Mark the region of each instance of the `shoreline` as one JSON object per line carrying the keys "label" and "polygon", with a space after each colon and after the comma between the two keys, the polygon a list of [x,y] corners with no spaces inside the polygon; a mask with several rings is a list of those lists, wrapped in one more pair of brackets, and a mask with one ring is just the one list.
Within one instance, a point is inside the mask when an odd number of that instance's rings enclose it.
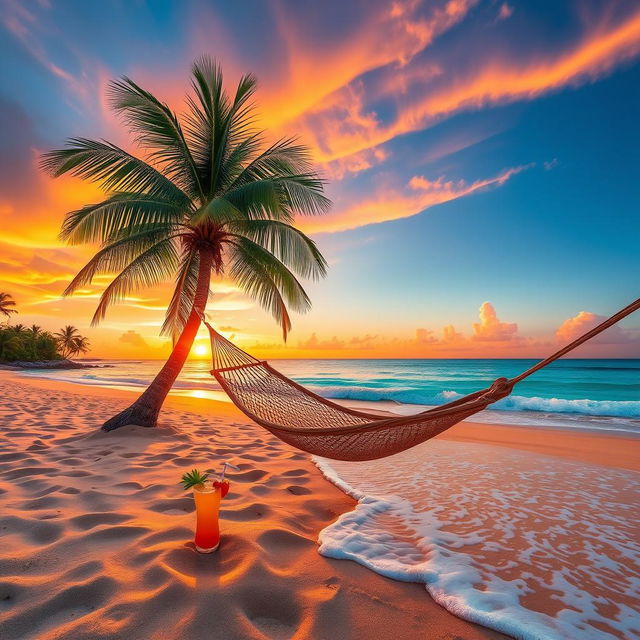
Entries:
{"label": "shoreline", "polygon": [[[291,448],[252,423],[230,403],[170,395],[156,430],[130,426],[109,434],[96,430],[101,421],[137,397],[138,393],[29,377],[4,370],[0,375],[3,453],[0,457],[0,525],[7,527],[4,559],[0,559],[1,624],[8,640],[30,637],[34,640],[114,640],[123,636],[170,640],[214,633],[226,639],[305,638],[374,638],[378,640],[426,637],[435,640],[483,640],[508,637],[453,616],[429,597],[422,584],[390,580],[353,562],[322,557],[317,550],[319,532],[354,509],[356,502],[323,477],[308,455]],[[477,442],[628,469],[639,470],[640,439],[611,434],[595,437],[561,430],[462,423],[437,438],[450,441]],[[242,469],[229,475],[232,488],[221,509],[222,546],[213,556],[200,556],[192,549],[193,505],[176,484],[185,468],[215,466],[228,457]]]}
{"label": "shoreline", "polygon": [[61,359],[57,360],[29,361],[0,361],[0,370],[15,371],[50,371],[104,368],[113,368],[115,365],[107,364],[89,364],[67,359]]}
{"label": "shoreline", "polygon": [[[618,381],[621,395],[617,400],[609,400],[602,392],[586,393],[581,397],[548,388],[538,395],[535,389],[522,390],[524,395],[519,395],[517,390],[510,396],[472,417],[473,422],[495,425],[526,426],[574,431],[600,433],[618,432],[633,437],[640,437],[640,401],[629,395],[630,376],[625,374],[625,378]],[[343,383],[327,382],[327,375],[334,375],[333,369],[322,364],[319,368],[291,361],[282,369],[285,374],[302,381],[312,390],[340,404],[369,412],[396,415],[409,415],[435,407],[457,396],[456,392],[447,389],[448,383],[442,383],[444,391],[428,390],[387,388],[388,380],[381,380],[379,392],[367,386],[359,387],[358,379],[362,372],[345,370]],[[110,367],[101,372],[23,369],[15,372],[25,378],[42,377],[76,384],[142,393],[157,371],[148,361],[128,361],[119,368],[118,361],[113,361],[108,365],[103,361],[98,367]],[[211,380],[206,360],[188,362],[181,377],[174,385],[171,394],[227,401],[226,395]],[[640,360],[634,361],[634,369],[640,375]],[[402,384],[402,372],[399,368],[393,375],[399,376],[398,383]],[[608,382],[598,373],[600,382]],[[586,369],[578,375],[585,376]]]}
{"label": "shoreline", "polygon": [[[636,435],[626,431],[581,429],[576,427],[572,428],[521,424],[494,424],[471,421],[462,421],[436,438],[464,442],[477,442],[520,449],[548,455],[581,460],[586,462],[640,471],[640,433]],[[132,401],[140,395],[139,391],[70,382],[35,376],[23,377],[17,371],[0,371],[0,383],[5,376],[17,383],[22,383],[44,389],[57,389],[80,396],[91,395],[112,398],[125,398]],[[164,407],[201,412],[219,416],[232,417],[252,422],[228,400],[219,400],[208,397],[197,397],[176,393],[167,397]],[[339,401],[340,404],[385,415],[398,415],[372,408],[372,404],[361,401]],[[606,445],[610,440],[619,444],[614,451],[607,450]],[[224,396],[224,392],[215,391],[217,395]]]}

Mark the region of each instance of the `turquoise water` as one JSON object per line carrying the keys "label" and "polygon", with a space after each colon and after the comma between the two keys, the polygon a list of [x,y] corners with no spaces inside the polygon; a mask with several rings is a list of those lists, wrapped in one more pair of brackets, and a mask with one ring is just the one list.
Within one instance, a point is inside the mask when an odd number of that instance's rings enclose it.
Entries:
{"label": "turquoise water", "polygon": [[[439,405],[486,386],[499,377],[513,377],[534,364],[537,360],[471,359],[443,359],[399,360],[274,360],[271,364],[287,375],[321,395],[348,403],[367,403],[399,413],[412,413],[426,406]],[[496,404],[480,416],[480,420],[506,423],[556,425],[570,427],[608,429],[640,432],[640,359],[566,359],[554,363],[516,386],[512,395]],[[101,361],[107,368],[86,370],[31,372],[23,374],[49,377],[77,383],[138,390],[145,388],[163,363],[159,361]],[[219,399],[222,395],[209,373],[210,363],[206,361],[190,361],[175,384],[175,392]]]}

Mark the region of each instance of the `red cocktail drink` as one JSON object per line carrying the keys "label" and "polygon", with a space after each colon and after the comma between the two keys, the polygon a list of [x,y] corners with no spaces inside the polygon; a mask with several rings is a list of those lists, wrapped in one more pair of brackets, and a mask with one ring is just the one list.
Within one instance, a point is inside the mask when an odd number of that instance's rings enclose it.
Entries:
{"label": "red cocktail drink", "polygon": [[214,551],[218,548],[220,538],[219,527],[219,509],[221,497],[221,486],[215,486],[210,481],[199,487],[194,487],[194,497],[196,506],[197,526],[196,524],[195,545],[198,552],[205,553],[210,553]]}
{"label": "red cocktail drink", "polygon": [[225,497],[229,490],[229,482],[224,479],[227,466],[239,471],[238,467],[228,462],[224,462],[222,471],[218,480],[211,480],[208,472],[203,473],[196,469],[183,474],[181,481],[185,490],[193,489],[197,520],[195,538],[195,546],[198,552],[205,553],[210,553],[218,549],[220,538],[218,518],[219,514],[220,500]]}

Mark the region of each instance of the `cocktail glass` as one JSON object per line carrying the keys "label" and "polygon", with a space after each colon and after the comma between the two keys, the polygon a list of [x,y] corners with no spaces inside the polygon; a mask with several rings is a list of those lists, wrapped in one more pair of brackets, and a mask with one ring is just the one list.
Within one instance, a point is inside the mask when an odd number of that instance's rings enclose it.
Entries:
{"label": "cocktail glass", "polygon": [[198,552],[205,553],[210,553],[214,551],[218,548],[220,539],[219,524],[219,511],[221,496],[221,487],[216,487],[210,481],[199,487],[194,487],[193,491],[196,508],[196,516],[197,520],[195,538],[195,546]]}

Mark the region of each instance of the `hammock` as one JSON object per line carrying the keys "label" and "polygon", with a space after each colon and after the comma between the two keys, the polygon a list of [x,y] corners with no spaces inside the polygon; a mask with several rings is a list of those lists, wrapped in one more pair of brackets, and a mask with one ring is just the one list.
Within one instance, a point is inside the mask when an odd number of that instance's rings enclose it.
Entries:
{"label": "hammock", "polygon": [[640,298],[582,336],[514,378],[498,378],[488,387],[449,403],[411,416],[389,417],[353,410],[328,400],[310,391],[277,371],[266,362],[257,359],[233,344],[218,332],[203,318],[211,337],[213,368],[211,373],[236,406],[251,419],[285,442],[308,453],[338,460],[361,461],[382,458],[408,449],[437,435],[510,394],[515,384],[556,360],[640,308]]}

